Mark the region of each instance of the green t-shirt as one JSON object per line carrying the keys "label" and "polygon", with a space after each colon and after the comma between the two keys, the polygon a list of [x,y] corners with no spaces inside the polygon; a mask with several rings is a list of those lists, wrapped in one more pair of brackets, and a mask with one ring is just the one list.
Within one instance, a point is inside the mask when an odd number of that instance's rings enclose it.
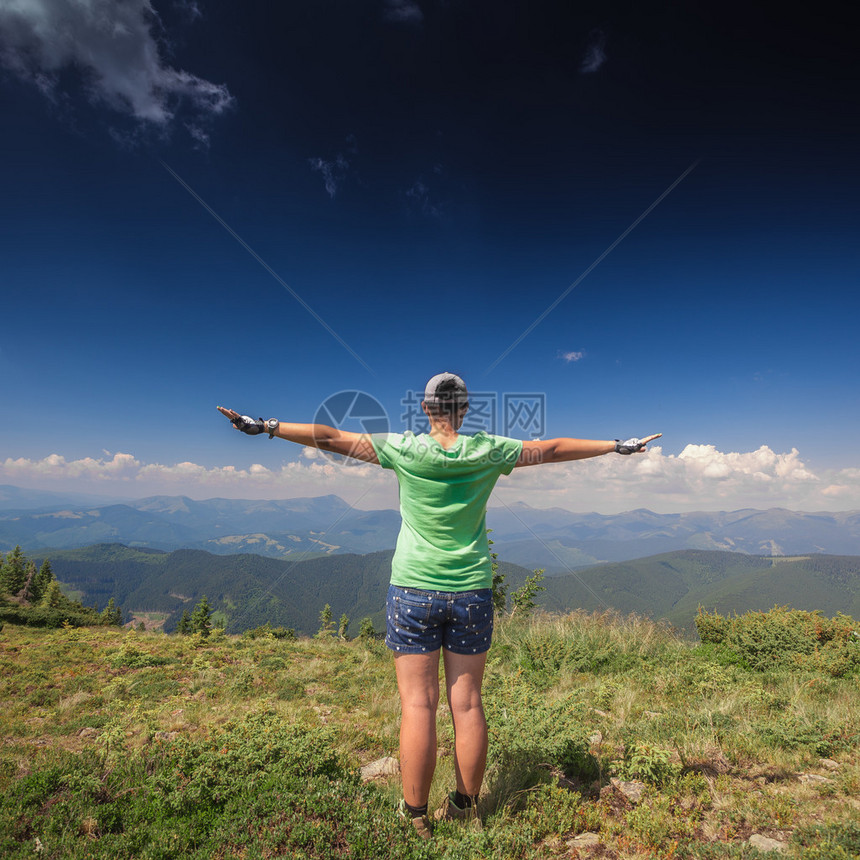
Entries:
{"label": "green t-shirt", "polygon": [[486,531],[486,505],[498,478],[511,472],[522,450],[522,441],[480,432],[473,435],[459,435],[454,445],[447,450],[428,434],[416,435],[408,431],[402,434],[373,435],[372,441],[381,466],[394,471],[399,481],[402,523],[392,563],[391,583],[398,586],[441,591],[468,591],[492,586],[492,568]]}

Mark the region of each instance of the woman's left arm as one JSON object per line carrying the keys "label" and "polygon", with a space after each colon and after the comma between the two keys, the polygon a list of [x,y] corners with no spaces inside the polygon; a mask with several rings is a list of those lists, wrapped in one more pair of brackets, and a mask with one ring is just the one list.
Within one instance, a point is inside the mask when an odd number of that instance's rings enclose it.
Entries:
{"label": "woman's left arm", "polygon": [[617,440],[587,440],[562,437],[548,440],[524,441],[522,451],[515,465],[517,467],[570,461],[591,458],[614,452],[626,454],[643,452],[647,444],[663,435],[659,433],[639,439],[632,439],[622,443]]}

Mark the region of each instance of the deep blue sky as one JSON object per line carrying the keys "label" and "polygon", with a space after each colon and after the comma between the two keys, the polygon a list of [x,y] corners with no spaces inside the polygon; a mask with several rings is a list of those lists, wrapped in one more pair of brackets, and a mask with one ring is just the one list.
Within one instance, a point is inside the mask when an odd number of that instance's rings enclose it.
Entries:
{"label": "deep blue sky", "polygon": [[[662,447],[629,496],[616,462],[605,492],[595,466],[575,500],[531,476],[522,483],[524,501],[588,508],[860,507],[857,362],[860,184],[856,52],[848,20],[822,5],[809,12],[635,4],[365,0],[266,3],[12,1],[0,3],[0,98],[2,102],[2,290],[0,483],[142,495],[152,492],[275,497],[315,494],[314,464],[288,445],[239,438],[215,412],[217,403],[268,417],[310,421],[325,398],[345,388],[368,392],[401,428],[400,399],[441,369],[460,372],[474,391],[545,395],[544,434],[605,438],[663,431]],[[691,173],[502,361],[498,357],[693,163]],[[166,169],[178,175],[315,312],[316,319]],[[224,467],[282,469],[293,462],[293,473],[222,480]],[[319,492],[351,493],[331,478],[319,483]]]}

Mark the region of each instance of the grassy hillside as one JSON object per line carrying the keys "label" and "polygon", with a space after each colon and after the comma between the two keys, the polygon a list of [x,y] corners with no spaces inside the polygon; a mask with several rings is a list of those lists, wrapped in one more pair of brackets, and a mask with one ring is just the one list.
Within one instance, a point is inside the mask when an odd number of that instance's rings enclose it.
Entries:
{"label": "grassy hillside", "polygon": [[[0,856],[75,858],[478,858],[498,860],[542,858],[756,858],[750,837],[776,838],[790,859],[847,860],[860,855],[860,655],[850,653],[850,673],[835,678],[811,660],[793,661],[790,640],[782,640],[780,663],[764,672],[749,669],[725,646],[686,643],[661,625],[640,618],[580,613],[500,620],[484,686],[492,744],[482,806],[486,829],[479,833],[441,824],[432,843],[422,843],[393,811],[401,792],[397,775],[364,784],[356,768],[397,751],[398,707],[391,658],[379,642],[214,635],[208,638],[136,633],[106,628],[47,631],[8,625],[0,632],[0,732]],[[440,757],[430,805],[436,806],[453,783],[450,724],[442,707],[439,721]],[[775,616],[759,617],[759,629],[784,631]]]}

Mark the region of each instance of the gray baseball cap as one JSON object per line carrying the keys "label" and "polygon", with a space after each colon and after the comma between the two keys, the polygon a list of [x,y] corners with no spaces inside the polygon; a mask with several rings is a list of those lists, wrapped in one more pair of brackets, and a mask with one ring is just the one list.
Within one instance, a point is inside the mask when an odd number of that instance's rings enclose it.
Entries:
{"label": "gray baseball cap", "polygon": [[427,382],[423,400],[429,404],[456,404],[460,406],[468,406],[468,392],[464,381],[458,375],[448,372],[444,372],[434,376]]}

